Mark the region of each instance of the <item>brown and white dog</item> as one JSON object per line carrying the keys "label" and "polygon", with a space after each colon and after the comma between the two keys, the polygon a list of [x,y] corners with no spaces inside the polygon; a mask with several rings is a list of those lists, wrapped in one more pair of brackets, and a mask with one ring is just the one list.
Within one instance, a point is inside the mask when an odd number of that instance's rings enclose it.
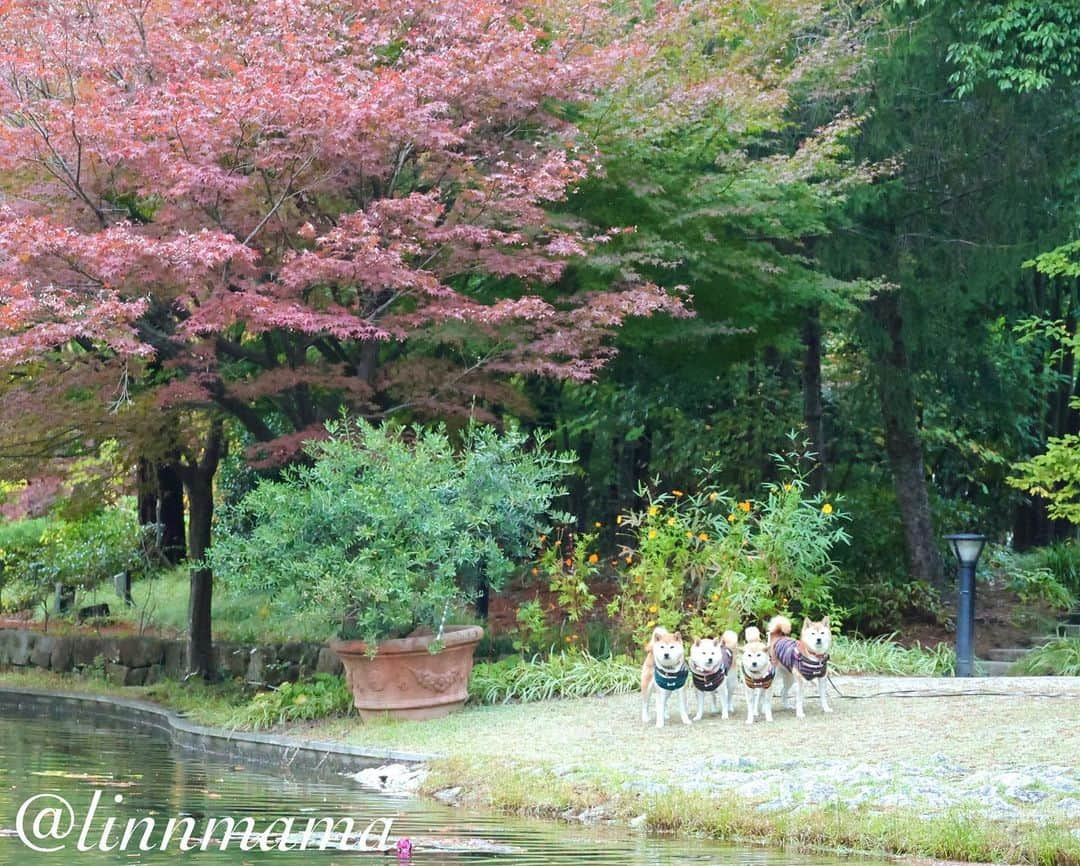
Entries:
{"label": "brown and white dog", "polygon": [[783,698],[787,695],[793,682],[795,687],[795,710],[797,719],[804,717],[804,694],[806,684],[816,681],[822,709],[825,713],[833,712],[827,703],[826,685],[827,665],[832,638],[828,615],[819,621],[804,620],[799,641],[791,637],[792,624],[785,616],[774,616],[768,624],[768,646],[770,654],[783,683]]}
{"label": "brown and white dog", "polygon": [[746,724],[753,724],[760,708],[767,722],[772,722],[771,698],[776,671],[767,643],[762,640],[759,629],[752,626],[745,630],[745,644],[742,650],[740,664],[745,691],[747,710]]}
{"label": "brown and white dog", "polygon": [[733,710],[733,694],[735,674],[731,674],[737,649],[738,635],[733,631],[727,630],[718,638],[696,638],[691,646],[689,658],[690,673],[697,699],[697,712],[693,718],[695,722],[702,719],[707,701],[711,701],[712,711],[720,710],[725,721]]}
{"label": "brown and white dog", "polygon": [[663,727],[666,721],[667,699],[674,691],[679,693],[681,721],[685,724],[691,724],[687,709],[685,684],[689,675],[682,638],[679,632],[673,634],[657,626],[646,646],[647,653],[642,669],[641,684],[642,706],[642,722],[649,724],[649,697],[656,692],[656,727]]}

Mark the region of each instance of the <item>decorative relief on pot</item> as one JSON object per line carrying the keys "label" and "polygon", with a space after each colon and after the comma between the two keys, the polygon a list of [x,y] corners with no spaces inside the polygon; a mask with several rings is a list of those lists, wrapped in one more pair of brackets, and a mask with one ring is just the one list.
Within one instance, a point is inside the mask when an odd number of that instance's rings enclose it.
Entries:
{"label": "decorative relief on pot", "polygon": [[419,684],[429,690],[440,694],[451,688],[460,678],[460,671],[452,670],[440,673],[409,667],[408,669]]}
{"label": "decorative relief on pot", "polygon": [[381,692],[385,690],[386,686],[384,675],[376,669],[372,669],[367,672],[367,685],[372,691]]}

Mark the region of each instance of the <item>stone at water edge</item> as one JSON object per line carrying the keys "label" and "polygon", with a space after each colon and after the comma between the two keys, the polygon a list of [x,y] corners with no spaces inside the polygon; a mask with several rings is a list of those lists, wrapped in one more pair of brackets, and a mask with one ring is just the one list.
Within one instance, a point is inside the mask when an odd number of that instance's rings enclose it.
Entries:
{"label": "stone at water edge", "polygon": [[365,787],[383,792],[390,792],[413,793],[417,792],[429,773],[425,767],[413,767],[397,763],[376,767],[366,768],[354,774],[343,774]]}

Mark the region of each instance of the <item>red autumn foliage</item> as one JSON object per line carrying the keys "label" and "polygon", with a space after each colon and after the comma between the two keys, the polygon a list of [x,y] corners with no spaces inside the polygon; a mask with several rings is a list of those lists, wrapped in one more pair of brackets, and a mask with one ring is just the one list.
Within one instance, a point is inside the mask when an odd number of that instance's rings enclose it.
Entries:
{"label": "red autumn foliage", "polygon": [[12,0],[0,12],[0,350],[0,364],[12,367],[67,353],[63,364],[123,365],[133,378],[130,393],[168,409],[211,407],[240,419],[272,459],[284,459],[343,403],[372,416],[406,407],[429,414],[509,398],[496,377],[512,373],[588,379],[611,354],[610,335],[628,316],[685,312],[681,301],[647,285],[613,287],[611,292],[558,299],[550,289],[569,261],[603,239],[580,227],[553,224],[546,210],[591,170],[596,155],[582,143],[565,107],[597,96],[647,55],[643,33],[615,28],[603,3],[505,0],[425,0],[404,6],[388,0],[70,0]]}

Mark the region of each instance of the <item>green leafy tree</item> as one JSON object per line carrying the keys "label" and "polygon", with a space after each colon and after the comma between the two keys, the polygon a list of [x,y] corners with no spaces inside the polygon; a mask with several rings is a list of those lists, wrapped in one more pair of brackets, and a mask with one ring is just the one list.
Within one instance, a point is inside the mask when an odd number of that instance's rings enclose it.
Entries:
{"label": "green leafy tree", "polygon": [[406,635],[418,627],[434,629],[474,597],[477,587],[464,577],[481,572],[496,588],[531,550],[552,519],[566,519],[553,511],[553,501],[562,493],[561,480],[573,464],[573,455],[547,452],[541,438],[528,450],[528,438],[516,429],[500,435],[490,427],[470,426],[463,432],[459,450],[444,429],[377,427],[363,421],[329,423],[329,439],[306,446],[310,462],[286,469],[280,480],[264,480],[223,513],[221,531],[209,553],[209,562],[230,591],[263,595],[273,604],[323,611],[342,620],[342,635],[362,638],[373,648],[377,641]]}

